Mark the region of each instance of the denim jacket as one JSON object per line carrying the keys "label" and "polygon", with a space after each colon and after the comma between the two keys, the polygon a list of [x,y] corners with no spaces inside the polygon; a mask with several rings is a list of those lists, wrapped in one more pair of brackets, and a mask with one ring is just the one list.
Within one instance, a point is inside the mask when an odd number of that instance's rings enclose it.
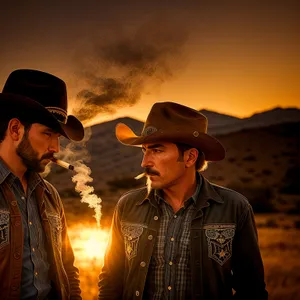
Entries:
{"label": "denim jacket", "polygon": [[[192,299],[217,300],[234,299],[253,300],[268,299],[268,294],[265,288],[264,275],[264,270],[258,243],[257,232],[252,209],[247,199],[235,191],[212,184],[202,177],[202,185],[196,204],[197,208],[191,223],[190,260],[192,287]],[[160,212],[153,190],[148,196],[146,187],[131,191],[122,196],[117,205],[113,217],[109,242],[105,256],[103,269],[100,274],[99,289],[99,300],[110,299],[144,299],[143,295],[148,269],[156,240],[160,223]]]}
{"label": "denim jacket", "polygon": [[[74,267],[74,257],[72,248],[68,237],[66,221],[62,202],[56,190],[51,184],[42,179],[42,183],[37,186],[35,191],[41,217],[43,227],[47,241],[47,245],[48,257],[50,265],[50,278],[54,294],[50,295],[54,299],[81,299],[81,293],[79,285],[79,276],[78,269]],[[24,239],[20,212],[18,208],[17,202],[7,183],[4,181],[0,186],[0,201],[1,203],[0,216],[0,287],[1,299],[7,299],[11,300],[20,298],[20,289],[22,266],[23,241]]]}

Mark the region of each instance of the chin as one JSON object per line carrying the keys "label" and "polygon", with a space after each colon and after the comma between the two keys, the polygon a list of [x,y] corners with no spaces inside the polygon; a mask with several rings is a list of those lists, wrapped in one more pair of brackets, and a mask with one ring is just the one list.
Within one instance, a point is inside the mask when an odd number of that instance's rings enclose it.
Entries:
{"label": "chin", "polygon": [[163,189],[164,187],[164,185],[162,183],[156,182],[151,181],[151,185],[150,183],[151,187],[151,189]]}

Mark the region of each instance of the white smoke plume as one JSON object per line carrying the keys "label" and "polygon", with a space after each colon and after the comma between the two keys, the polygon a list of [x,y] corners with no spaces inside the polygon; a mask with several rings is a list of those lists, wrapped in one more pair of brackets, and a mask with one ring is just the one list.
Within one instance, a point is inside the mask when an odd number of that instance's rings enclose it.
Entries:
{"label": "white smoke plume", "polygon": [[74,170],[76,173],[72,178],[72,180],[75,184],[75,190],[80,194],[82,203],[87,203],[89,207],[94,209],[97,226],[100,227],[101,217],[101,204],[102,200],[94,192],[94,188],[89,184],[94,180],[91,176],[91,169],[83,163],[85,162],[89,162],[90,158],[90,155],[86,147],[86,142],[90,139],[91,135],[91,128],[85,128],[85,135],[83,141],[79,142],[71,142],[64,147],[66,148],[61,147],[61,151],[56,155],[56,157],[71,164],[75,166]]}
{"label": "white smoke plume", "polygon": [[90,206],[89,207],[94,209],[95,213],[94,217],[96,218],[97,226],[100,227],[101,215],[102,217],[101,210],[101,202],[102,202],[101,198],[94,194],[94,188],[87,183],[93,182],[93,178],[89,175],[91,174],[91,169],[85,165],[80,161],[75,162],[75,169],[74,169],[77,174],[72,177],[72,181],[76,184],[75,189],[80,195],[81,197],[81,202],[86,203]]}

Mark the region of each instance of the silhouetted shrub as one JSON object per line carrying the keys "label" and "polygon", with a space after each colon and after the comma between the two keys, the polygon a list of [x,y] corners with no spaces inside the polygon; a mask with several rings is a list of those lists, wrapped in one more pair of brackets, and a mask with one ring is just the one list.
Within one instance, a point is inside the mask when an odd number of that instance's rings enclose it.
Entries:
{"label": "silhouetted shrub", "polygon": [[282,151],[281,154],[282,156],[291,157],[293,157],[297,155],[293,152],[286,151]]}
{"label": "silhouetted shrub", "polygon": [[292,165],[296,164],[296,160],[297,162],[296,158],[289,158],[288,163]]}
{"label": "silhouetted shrub", "polygon": [[293,214],[298,215],[300,214],[300,201],[297,201],[294,206],[295,207],[290,208],[288,211],[289,214]]}
{"label": "silhouetted shrub", "polygon": [[267,169],[263,169],[261,173],[264,175],[268,176],[272,174],[273,172],[271,170]]}
{"label": "silhouetted shrub", "polygon": [[295,228],[300,229],[300,220],[298,220],[294,222],[294,226]]}
{"label": "silhouetted shrub", "polygon": [[253,155],[250,155],[246,156],[242,159],[245,161],[256,161],[257,160],[255,156]]}
{"label": "silhouetted shrub", "polygon": [[245,183],[249,183],[249,182],[253,181],[253,178],[251,177],[241,177],[239,178],[241,182]]}
{"label": "silhouetted shrub", "polygon": [[228,162],[232,163],[236,161],[236,158],[232,157],[230,157],[229,159],[228,157]]}
{"label": "silhouetted shrub", "polygon": [[296,166],[292,167],[287,170],[285,175],[282,181],[282,185],[280,189],[279,188],[280,193],[285,194],[295,195],[299,195],[300,193],[300,166]]}
{"label": "silhouetted shrub", "polygon": [[276,221],[277,220],[272,219],[268,219],[265,224],[266,227],[273,228],[278,228],[279,226]]}

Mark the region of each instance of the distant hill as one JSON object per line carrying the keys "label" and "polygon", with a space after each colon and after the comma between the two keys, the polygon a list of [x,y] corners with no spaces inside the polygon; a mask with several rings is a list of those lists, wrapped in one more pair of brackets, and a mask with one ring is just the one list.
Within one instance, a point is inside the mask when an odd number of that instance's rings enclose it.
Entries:
{"label": "distant hill", "polygon": [[199,111],[207,117],[209,122],[209,128],[216,128],[229,125],[234,124],[241,120],[240,118],[235,117],[225,114],[223,114],[208,110],[204,109],[200,110]]}
{"label": "distant hill", "polygon": [[204,115],[208,117],[209,124],[208,128],[208,132],[214,135],[227,134],[227,133],[239,131],[243,129],[264,127],[272,125],[290,122],[300,122],[300,110],[296,108],[278,108],[280,107],[270,110],[259,113],[254,114],[250,117],[241,119],[222,114],[217,113],[205,110],[200,110]]}
{"label": "distant hill", "polygon": [[[209,168],[203,174],[212,182],[238,190],[254,201],[260,201],[265,204],[268,199],[274,201],[278,207],[288,207],[291,202],[299,201],[300,193],[300,185],[299,181],[300,175],[300,121],[296,122],[289,122],[254,128],[234,127],[240,129],[229,133],[216,135],[226,148],[226,157],[223,161],[209,164]],[[131,127],[139,135],[144,123],[131,118],[122,118],[93,126],[91,139],[86,144],[92,160],[87,164],[92,170],[92,176],[94,180],[91,184],[95,189],[97,195],[101,196],[103,200],[105,211],[112,208],[120,195],[127,190],[144,184],[143,180],[137,181],[132,178],[143,171],[140,165],[142,158],[142,153],[140,147],[128,147],[118,142],[115,136],[115,125],[119,122],[123,122]],[[47,179],[57,187],[70,211],[82,210],[87,205],[81,204],[78,200],[74,201],[74,197],[78,196],[74,189],[74,185],[71,180],[72,173],[59,167],[55,166]],[[287,110],[277,109],[269,112],[254,115],[247,119],[237,120],[237,122],[246,122],[253,125],[251,118],[265,121],[258,124],[267,124],[281,120],[286,120],[283,115],[288,116],[288,121],[298,117],[298,110]],[[230,122],[230,118],[225,117],[225,121]],[[270,202],[265,208],[270,209]]]}

